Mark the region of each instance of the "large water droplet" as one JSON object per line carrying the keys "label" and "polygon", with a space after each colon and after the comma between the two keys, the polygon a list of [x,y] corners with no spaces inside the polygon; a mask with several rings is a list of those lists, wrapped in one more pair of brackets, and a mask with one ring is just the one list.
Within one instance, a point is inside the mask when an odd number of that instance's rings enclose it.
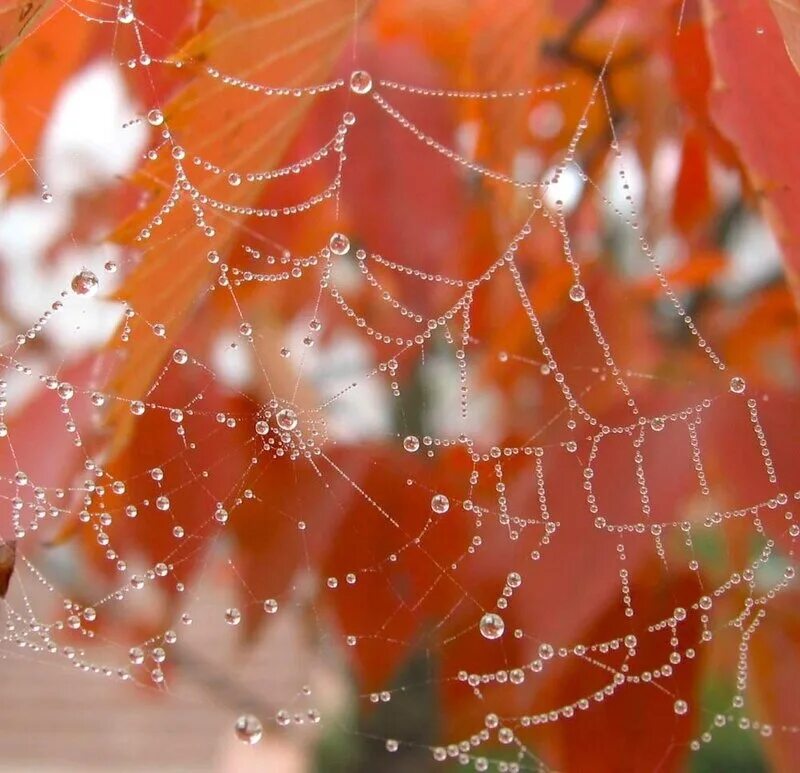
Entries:
{"label": "large water droplet", "polygon": [[297,427],[298,421],[296,413],[292,410],[288,408],[284,408],[277,413],[276,418],[277,423],[280,428],[286,431],[294,430]]}
{"label": "large water droplet", "polygon": [[90,296],[95,294],[99,287],[99,281],[97,276],[91,271],[87,269],[83,269],[77,274],[73,278],[71,282],[71,288],[76,294],[81,295]]}
{"label": "large water droplet", "polygon": [[575,284],[570,288],[569,292],[569,296],[572,301],[577,302],[582,302],[586,296],[584,287],[580,284]]}
{"label": "large water droplet", "polygon": [[372,88],[373,82],[369,73],[363,70],[356,70],[351,74],[350,81],[350,87],[351,91],[357,94],[367,94]]}
{"label": "large water droplet", "polygon": [[349,239],[346,235],[337,232],[330,237],[329,244],[330,250],[336,255],[345,255],[350,249],[350,243]]}
{"label": "large water droplet", "polygon": [[431,508],[435,514],[444,514],[449,510],[450,504],[448,497],[442,494],[435,494],[431,500]]}
{"label": "large water droplet", "polygon": [[236,736],[242,742],[252,745],[257,743],[261,740],[263,733],[263,726],[257,717],[251,714],[244,714],[237,719],[234,728]]}
{"label": "large water droplet", "polygon": [[494,640],[499,638],[504,634],[505,626],[503,619],[497,613],[488,612],[481,618],[479,626],[480,632],[486,639]]}
{"label": "large water droplet", "polygon": [[420,442],[418,437],[413,435],[409,435],[404,439],[403,444],[404,449],[408,452],[413,453],[417,451],[420,446]]}
{"label": "large water droplet", "polygon": [[733,377],[730,381],[730,391],[736,394],[740,394],[744,392],[746,388],[746,383],[744,379],[740,377]]}

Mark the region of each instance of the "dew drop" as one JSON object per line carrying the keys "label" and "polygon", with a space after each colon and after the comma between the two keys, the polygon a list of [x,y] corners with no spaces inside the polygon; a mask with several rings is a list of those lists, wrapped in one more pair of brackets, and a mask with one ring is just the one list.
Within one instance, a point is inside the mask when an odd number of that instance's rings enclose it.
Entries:
{"label": "dew drop", "polygon": [[746,387],[746,383],[744,379],[738,376],[731,378],[729,388],[730,386],[730,391],[736,394],[741,394],[745,391]]}
{"label": "dew drop", "polygon": [[148,112],[147,117],[148,122],[153,126],[159,126],[164,123],[164,118],[163,113],[157,109],[153,109]]}
{"label": "dew drop", "polygon": [[337,232],[330,237],[329,246],[332,253],[339,256],[346,254],[350,249],[350,243],[349,239],[346,235]]}
{"label": "dew drop", "polygon": [[450,504],[448,497],[442,494],[435,494],[431,500],[431,508],[433,512],[440,515],[445,513],[449,510]]}
{"label": "dew drop", "polygon": [[125,24],[129,24],[133,22],[135,17],[133,12],[131,8],[124,5],[119,5],[117,12],[117,19],[120,23]]}
{"label": "dew drop", "polygon": [[241,613],[239,609],[235,608],[228,608],[225,613],[225,622],[229,624],[234,626],[239,624],[241,620]]}
{"label": "dew drop", "polygon": [[414,453],[418,450],[420,446],[420,442],[418,436],[410,435],[405,438],[403,442],[403,446],[406,451],[410,453]]}
{"label": "dew drop", "polygon": [[284,408],[277,413],[276,417],[276,421],[279,427],[285,431],[289,431],[293,430],[297,427],[298,421],[296,413],[292,410],[288,408]]}
{"label": "dew drop", "polygon": [[97,291],[99,287],[99,281],[97,276],[91,271],[87,269],[83,269],[77,274],[73,278],[71,282],[71,288],[73,292],[79,295],[90,296],[94,295]]}
{"label": "dew drop", "polygon": [[372,88],[373,83],[370,74],[363,70],[356,70],[351,74],[350,81],[350,88],[352,92],[360,95],[367,94]]}
{"label": "dew drop", "polygon": [[675,714],[680,715],[685,715],[688,711],[688,704],[685,700],[679,699],[674,702],[674,710]]}
{"label": "dew drop", "polygon": [[575,284],[571,286],[569,292],[569,296],[572,301],[577,302],[582,302],[586,296],[584,287],[580,284]]}
{"label": "dew drop", "polygon": [[505,625],[503,619],[496,613],[490,612],[483,615],[480,621],[479,628],[481,634],[487,639],[492,640],[500,638],[503,634],[505,629]]}
{"label": "dew drop", "polygon": [[236,721],[234,728],[236,737],[241,741],[248,744],[253,745],[257,743],[261,740],[263,733],[263,727],[258,718],[251,714],[246,714],[240,716]]}
{"label": "dew drop", "polygon": [[177,364],[182,365],[187,363],[189,358],[187,352],[183,349],[176,349],[173,354],[173,361]]}

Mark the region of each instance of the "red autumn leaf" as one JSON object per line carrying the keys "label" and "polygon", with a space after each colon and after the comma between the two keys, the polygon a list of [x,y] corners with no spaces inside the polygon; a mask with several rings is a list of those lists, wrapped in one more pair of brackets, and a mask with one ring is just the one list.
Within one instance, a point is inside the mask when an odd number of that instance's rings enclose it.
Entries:
{"label": "red autumn leaf", "polygon": [[[714,75],[712,91],[709,97],[712,115],[720,131],[737,150],[758,200],[780,243],[788,274],[793,286],[800,261],[800,238],[795,215],[800,199],[797,181],[800,177],[800,161],[795,154],[784,152],[784,139],[793,133],[800,108],[799,74],[794,70],[780,41],[778,26],[767,5],[743,0],[723,5],[711,0],[706,0],[703,7]],[[763,76],[769,72],[769,88],[765,90]]]}

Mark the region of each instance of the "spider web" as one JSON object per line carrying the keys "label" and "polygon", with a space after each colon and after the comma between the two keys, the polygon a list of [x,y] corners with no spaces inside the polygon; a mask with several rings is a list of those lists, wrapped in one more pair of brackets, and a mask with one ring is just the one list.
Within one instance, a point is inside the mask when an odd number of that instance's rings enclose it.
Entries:
{"label": "spider web", "polygon": [[[386,704],[385,714],[419,689],[440,688],[468,706],[469,728],[435,740],[376,733],[387,755],[422,749],[431,760],[506,771],[550,769],[535,730],[593,712],[643,684],[679,718],[698,711],[703,728],[689,746],[695,751],[728,725],[765,735],[798,730],[763,722],[748,703],[749,642],[795,574],[792,559],[776,548],[775,534],[798,535],[789,508],[800,492],[782,488],[761,416],[763,402],[705,338],[648,242],[633,191],[624,138],[618,137],[606,81],[613,46],[587,96],[571,83],[488,91],[433,88],[360,68],[318,85],[267,84],[197,62],[150,56],[135,3],[121,5],[112,19],[63,4],[90,24],[112,24],[138,46],[138,57],[122,65],[151,71],[191,68],[216,88],[245,91],[252,100],[316,100],[311,123],[325,130],[320,144],[311,131],[302,154],[276,166],[224,168],[195,150],[172,129],[169,105],[152,105],[127,126],[148,126],[154,141],[145,155],[175,176],[161,181],[154,212],[136,235],[137,251],[84,267],[34,325],[13,335],[3,348],[3,494],[10,526],[2,549],[17,560],[5,607],[1,656],[55,662],[167,692],[190,655],[179,647],[198,614],[191,609],[208,583],[233,582],[241,600],[215,610],[215,624],[235,634],[302,610],[309,618],[315,646],[337,659],[363,647],[370,663],[395,650],[436,664],[358,696],[359,705]],[[358,150],[388,134],[429,154],[431,186],[446,165],[521,213],[502,250],[479,261],[420,254],[412,263],[360,242],[361,222],[341,213],[349,176],[364,172]],[[212,241],[236,216],[266,225],[238,231],[232,248],[206,250],[210,278],[190,300],[204,312],[188,326],[150,318],[128,301],[112,347],[74,366],[45,358],[33,347],[66,313],[103,303],[125,273],[185,237],[184,210],[193,212],[188,227]],[[681,325],[703,363],[703,384],[677,376],[626,365],[616,353],[616,339],[626,337],[622,296],[610,305],[580,256],[583,234],[576,213],[589,200],[658,287],[664,324]],[[579,119],[557,161],[545,173],[514,175],[483,164],[468,145],[425,129],[430,104],[537,100],[549,110],[580,101]],[[720,510],[725,481],[710,471],[704,449],[717,412],[739,417],[736,443],[752,447],[763,470],[764,498]],[[371,733],[317,707],[312,674],[294,686],[295,702],[276,709],[245,696],[231,731],[248,744],[295,725],[334,725],[347,735]],[[731,629],[740,642],[734,693],[724,712],[709,712],[682,691],[675,677]],[[538,307],[535,262],[539,234],[557,241],[563,266],[566,337]],[[116,393],[108,376],[129,345],[149,335],[170,353],[141,394]],[[78,600],[47,559],[47,545],[70,536],[93,548],[106,568],[87,571]],[[59,436],[75,446],[84,471],[63,487],[27,473],[32,446],[42,452]],[[175,625],[132,643],[114,628],[142,613],[138,599],[161,589],[170,594]],[[605,599],[599,576],[616,576],[614,634],[600,639],[558,618],[559,606],[573,606],[580,621]],[[747,529],[756,548],[723,576],[707,553],[709,534]],[[281,222],[319,213],[335,225],[325,241],[303,251],[286,246]],[[648,602],[658,581],[642,569],[655,554],[665,576],[687,577],[659,615]],[[595,174],[584,161],[584,133],[601,124],[611,161]],[[693,477],[691,508],[670,499],[664,465],[687,468],[675,478]],[[237,190],[271,182],[270,203],[240,204]],[[13,418],[44,393],[50,410],[32,422]],[[134,531],[147,528],[160,559],[151,562]],[[562,543],[580,542],[573,567],[560,567]],[[571,680],[569,700],[549,700],[558,679]],[[358,627],[358,608],[371,608],[378,628]],[[177,265],[172,286],[152,291],[180,294],[186,276]],[[125,436],[135,445],[123,466],[114,454]],[[61,606],[33,603],[33,584]],[[726,603],[742,584],[749,587],[744,604]],[[334,542],[334,558],[319,559],[326,542]],[[525,338],[503,331],[515,319]],[[530,610],[549,610],[549,619],[530,619]],[[511,383],[525,394],[508,397]]]}

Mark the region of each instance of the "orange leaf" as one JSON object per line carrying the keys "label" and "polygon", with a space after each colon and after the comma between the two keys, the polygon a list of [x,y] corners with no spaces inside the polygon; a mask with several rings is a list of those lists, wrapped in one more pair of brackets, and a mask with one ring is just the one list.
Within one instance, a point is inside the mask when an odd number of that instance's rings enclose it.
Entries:
{"label": "orange leaf", "polygon": [[800,269],[800,227],[796,215],[800,207],[800,157],[795,151],[795,139],[800,112],[800,79],[781,47],[778,25],[765,4],[743,0],[721,3],[717,0],[704,0],[704,16],[715,77],[710,97],[711,113],[719,129],[737,149],[762,208],[782,248],[785,264],[796,295],[799,290],[797,273]]}
{"label": "orange leaf", "polygon": [[49,4],[49,0],[5,0],[0,6],[0,61],[30,32],[45,6]]}
{"label": "orange leaf", "polygon": [[16,47],[10,52],[0,68],[0,94],[3,104],[3,131],[12,141],[7,143],[0,162],[5,170],[4,177],[13,194],[35,183],[35,175],[27,160],[35,155],[50,113],[59,93],[66,82],[85,59],[95,27],[63,5],[32,33],[24,46]]}
{"label": "orange leaf", "polygon": [[[187,86],[164,110],[174,144],[232,171],[249,167],[270,168],[281,158],[314,97],[286,98],[251,93],[210,76],[205,68],[213,68],[223,74],[246,73],[249,81],[303,87],[324,81],[353,27],[353,6],[351,0],[327,0],[288,7],[276,0],[264,3],[235,0],[224,5],[202,33],[190,42],[175,60],[204,62]],[[246,216],[236,213],[213,217],[217,233],[211,239],[196,224],[196,215],[185,201],[166,215],[164,228],[155,227],[138,266],[116,294],[135,309],[139,315],[131,321],[131,335],[112,383],[113,392],[136,399],[143,396],[170,348],[168,340],[151,335],[149,325],[157,321],[169,325],[174,336],[182,329],[204,288],[211,284],[214,270],[205,257],[212,248],[225,255],[238,235],[237,227]],[[140,171],[139,180],[147,180],[154,194],[149,206],[137,213],[117,234],[118,239],[129,244],[150,222],[168,198],[176,175],[169,144],[163,156]],[[205,175],[204,181],[195,180],[199,172],[187,165],[189,177],[210,197],[243,209],[254,207],[265,185],[257,182],[233,188],[225,176]],[[116,447],[123,442],[131,421],[125,411],[114,411],[109,417]]]}

